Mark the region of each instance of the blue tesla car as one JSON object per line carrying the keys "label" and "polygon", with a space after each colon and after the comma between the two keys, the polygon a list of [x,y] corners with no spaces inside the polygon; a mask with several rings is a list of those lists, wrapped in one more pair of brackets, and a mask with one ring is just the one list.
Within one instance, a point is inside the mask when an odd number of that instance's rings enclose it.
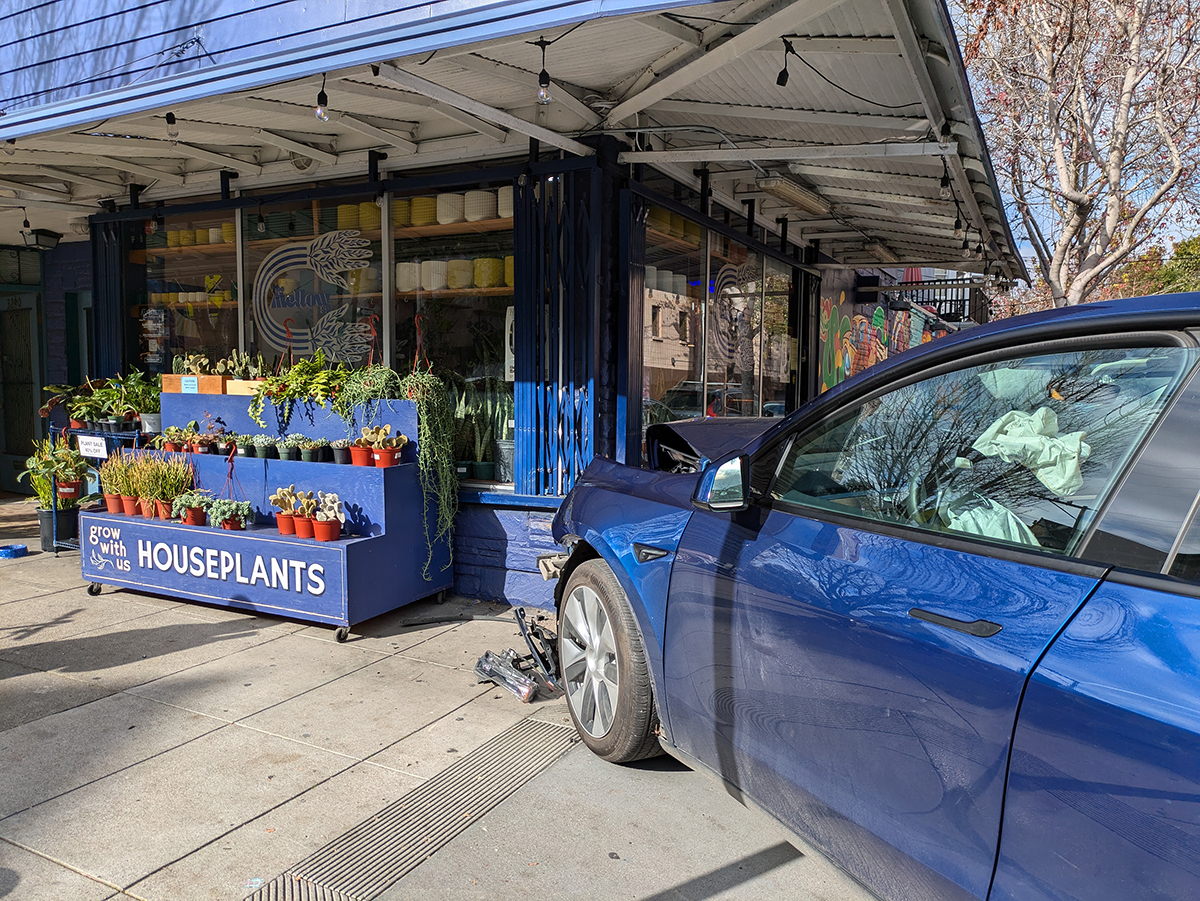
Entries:
{"label": "blue tesla car", "polygon": [[782,420],[734,418],[662,423],[647,430],[648,469],[595,460],[560,507],[553,534],[568,550],[558,585],[560,663],[572,717],[585,743],[607,761],[631,761],[665,750],[774,816],[886,899],[1196,899],[1200,892],[1200,293],[1109,302],[995,322],[901,354],[846,382]]}

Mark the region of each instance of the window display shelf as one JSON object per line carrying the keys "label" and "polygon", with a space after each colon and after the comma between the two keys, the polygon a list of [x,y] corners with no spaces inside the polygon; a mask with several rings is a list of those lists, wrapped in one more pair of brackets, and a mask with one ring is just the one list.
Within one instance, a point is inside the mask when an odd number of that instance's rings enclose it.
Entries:
{"label": "window display shelf", "polygon": [[432,299],[441,298],[507,296],[513,295],[515,288],[506,286],[487,288],[473,288],[403,291],[396,291],[396,297],[402,299]]}
{"label": "window display shelf", "polygon": [[134,249],[130,251],[129,258],[131,263],[142,265],[148,264],[151,258],[160,258],[164,261],[185,261],[197,256],[236,256],[237,245],[233,243],[221,243],[217,244],[204,244],[170,247],[166,246]]}
{"label": "window display shelf", "polygon": [[479,234],[512,230],[514,226],[514,221],[512,217],[469,222],[453,223],[444,225],[438,224],[423,226],[416,226],[396,227],[394,231],[394,238],[410,238],[452,236]]}

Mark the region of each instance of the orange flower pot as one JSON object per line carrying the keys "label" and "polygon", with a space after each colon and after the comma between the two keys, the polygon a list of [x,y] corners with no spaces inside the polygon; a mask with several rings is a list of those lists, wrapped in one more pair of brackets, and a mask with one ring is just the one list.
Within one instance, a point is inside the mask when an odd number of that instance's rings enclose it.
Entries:
{"label": "orange flower pot", "polygon": [[135,516],[140,514],[139,503],[137,497],[128,496],[120,496],[123,513],[128,516]]}
{"label": "orange flower pot", "polygon": [[340,536],[341,521],[335,519],[328,521],[314,520],[311,522],[315,539],[319,541],[336,541]]}
{"label": "orange flower pot", "polygon": [[368,447],[352,446],[349,448],[351,455],[351,459],[352,465],[359,466],[375,466],[374,450]]}
{"label": "orange flower pot", "polygon": [[149,519],[155,519],[155,500],[148,498],[141,498],[139,502],[140,511],[143,517]]}
{"label": "orange flower pot", "polygon": [[113,514],[123,514],[123,507],[120,495],[110,494],[105,493],[104,500],[107,512]]}
{"label": "orange flower pot", "polygon": [[169,521],[172,517],[172,507],[171,503],[160,500],[155,500],[155,507],[157,517],[165,521]]}
{"label": "orange flower pot", "polygon": [[374,465],[377,467],[390,467],[398,464],[401,452],[400,449],[388,448],[390,449],[378,449],[374,450]]}
{"label": "orange flower pot", "polygon": [[221,524],[221,528],[227,530],[243,530],[244,528],[242,521],[235,518],[225,519]]}
{"label": "orange flower pot", "polygon": [[297,515],[294,516],[295,532],[296,536],[302,538],[314,538],[314,533],[313,520],[308,517],[304,517]]}
{"label": "orange flower pot", "polygon": [[59,498],[66,499],[78,499],[81,495],[82,480],[70,480],[68,481],[57,481],[57,494]]}
{"label": "orange flower pot", "polygon": [[282,513],[276,513],[275,519],[280,535],[294,535],[296,531],[294,519],[294,514]]}
{"label": "orange flower pot", "polygon": [[205,510],[201,507],[194,507],[190,508],[186,508],[183,519],[184,524],[196,526],[205,526],[207,523],[207,515]]}

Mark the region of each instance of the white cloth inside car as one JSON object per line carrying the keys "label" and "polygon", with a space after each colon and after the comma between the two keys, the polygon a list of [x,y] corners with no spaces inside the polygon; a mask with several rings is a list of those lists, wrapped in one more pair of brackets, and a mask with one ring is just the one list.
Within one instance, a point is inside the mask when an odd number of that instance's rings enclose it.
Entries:
{"label": "white cloth inside car", "polygon": [[1057,415],[1052,409],[1043,406],[1031,414],[1015,410],[1005,414],[993,423],[973,444],[973,448],[986,457],[998,456],[1006,462],[1015,462],[1025,466],[1049,489],[1059,496],[1071,495],[1082,486],[1081,464],[1090,457],[1091,447],[1084,440],[1086,433],[1082,431],[1059,435]]}

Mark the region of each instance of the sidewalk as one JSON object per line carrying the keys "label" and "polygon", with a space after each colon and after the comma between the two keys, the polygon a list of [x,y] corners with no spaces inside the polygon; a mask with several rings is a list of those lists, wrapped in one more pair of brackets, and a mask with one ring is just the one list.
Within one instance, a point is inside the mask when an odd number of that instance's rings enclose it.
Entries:
{"label": "sidewalk", "polygon": [[576,743],[563,701],[525,705],[491,685],[477,685],[471,668],[483,650],[522,646],[509,608],[463,601],[413,605],[364,624],[338,645],[331,629],[111,589],[89,598],[80,579],[78,555],[36,554],[0,565],[0,900],[57,901],[327,898],[645,898],[842,898],[862,896],[850,880],[815,856],[801,854],[774,823],[731,802],[713,783],[663,758],[632,769],[604,764]]}

